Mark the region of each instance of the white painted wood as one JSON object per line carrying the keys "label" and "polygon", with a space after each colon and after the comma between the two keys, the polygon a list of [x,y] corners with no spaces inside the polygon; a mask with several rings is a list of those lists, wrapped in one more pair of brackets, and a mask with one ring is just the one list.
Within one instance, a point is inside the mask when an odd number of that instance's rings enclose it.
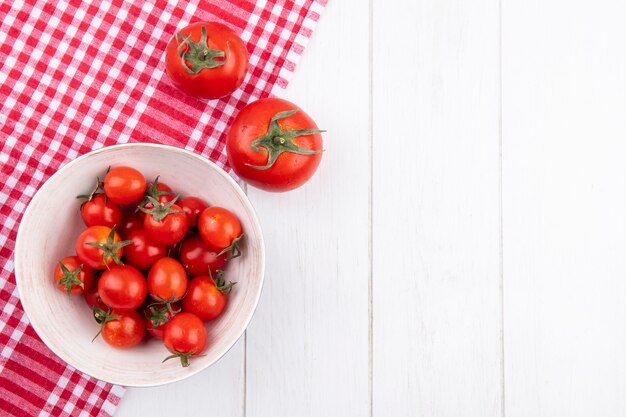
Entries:
{"label": "white painted wood", "polygon": [[266,239],[267,263],[265,286],[259,306],[247,333],[247,384],[246,417],[343,416],[367,416],[369,412],[368,376],[368,199],[369,191],[368,100],[368,9],[366,4],[349,1],[330,1],[285,97],[297,103],[314,118],[320,127],[328,130],[324,137],[326,151],[316,176],[302,188],[286,194],[271,194],[248,187],[248,195],[258,212]]}
{"label": "white painted wood", "polygon": [[626,383],[626,304],[623,300],[626,293],[626,166],[626,55],[624,51],[626,3],[619,1],[587,2],[583,1],[505,0],[502,9],[503,140],[504,307],[506,415],[510,417],[543,416],[626,416],[626,399],[623,394]]}
{"label": "white painted wood", "polygon": [[501,355],[499,160],[499,6],[497,0],[466,1],[462,0],[398,1],[392,6],[385,0],[374,0],[373,65],[373,409],[375,416],[502,416]]}
{"label": "white painted wood", "polygon": [[[282,196],[250,191],[264,228],[268,252],[268,272],[262,298],[244,344],[241,340],[217,365],[187,381],[156,389],[130,389],[116,416],[369,416],[371,400],[374,416],[496,416],[501,417],[626,416],[626,400],[622,394],[626,381],[626,304],[620,301],[626,292],[626,192],[626,139],[626,56],[623,52],[625,5],[615,0],[598,3],[527,0],[502,0],[503,301],[500,305],[499,34],[498,0],[373,1],[373,154],[369,152],[368,12],[365,2],[353,0],[331,0],[285,96],[301,105],[326,129],[326,153],[317,176],[305,188]],[[369,158],[373,157],[373,396],[368,395],[368,198]],[[504,311],[504,345],[501,339],[502,307]]]}
{"label": "white painted wood", "polygon": [[208,369],[188,379],[175,383],[153,388],[129,388],[115,413],[115,417],[174,417],[178,416],[193,417],[215,416],[224,417],[243,417],[244,391],[244,373],[245,341],[243,336],[222,359]]}

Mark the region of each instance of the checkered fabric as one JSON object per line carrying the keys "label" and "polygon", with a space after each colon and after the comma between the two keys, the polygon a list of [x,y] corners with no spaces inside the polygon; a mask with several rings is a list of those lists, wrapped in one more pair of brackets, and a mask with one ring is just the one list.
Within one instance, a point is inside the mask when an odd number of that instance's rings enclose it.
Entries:
{"label": "checkered fabric", "polygon": [[[224,148],[224,132],[236,112],[250,101],[276,93],[285,88],[327,0],[247,0],[137,1],[27,1],[5,0],[0,5],[0,381],[0,416],[112,416],[125,388],[101,382],[81,373],[65,364],[47,349],[33,330],[21,306],[16,288],[12,257],[20,218],[35,191],[62,165],[82,154],[103,146],[127,142],[158,142],[186,148],[203,155],[228,169]],[[189,97],[175,89],[165,73],[163,51],[175,31],[189,23],[202,20],[221,21],[237,31],[247,45],[251,65],[243,85],[231,97],[207,102]]]}

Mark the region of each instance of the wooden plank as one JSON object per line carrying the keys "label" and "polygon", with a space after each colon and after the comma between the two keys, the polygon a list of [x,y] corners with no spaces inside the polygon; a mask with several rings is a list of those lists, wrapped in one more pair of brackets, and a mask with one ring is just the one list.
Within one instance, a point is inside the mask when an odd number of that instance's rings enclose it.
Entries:
{"label": "wooden plank", "polygon": [[626,336],[624,295],[626,291],[626,165],[623,160],[626,153],[626,55],[624,51],[626,4],[620,1],[593,3],[582,1],[505,0],[502,9],[503,141],[503,202],[506,416],[626,416],[626,399],[623,394],[626,381]]}
{"label": "wooden plank", "polygon": [[243,336],[224,357],[208,369],[183,381],[154,388],[129,388],[116,411],[115,417],[124,417],[155,416],[159,417],[184,416],[196,416],[217,415],[227,417],[242,417],[244,412],[243,408],[244,400],[244,382],[245,344]]}
{"label": "wooden plank", "polygon": [[499,66],[499,4],[497,0],[464,1],[460,0],[397,1],[392,8],[385,0],[374,0],[373,47],[373,409],[375,416],[502,416],[500,265]]}
{"label": "wooden plank", "polygon": [[368,375],[368,202],[369,188],[368,103],[369,99],[368,60],[368,9],[350,1],[330,1],[289,88],[284,97],[297,103],[314,118],[320,127],[329,130],[324,136],[326,150],[320,167],[314,178],[303,188],[284,194],[271,194],[248,187],[248,193],[259,215],[264,231],[267,253],[266,281],[258,309],[248,330],[247,361],[246,417],[313,416],[365,416],[369,414]]}

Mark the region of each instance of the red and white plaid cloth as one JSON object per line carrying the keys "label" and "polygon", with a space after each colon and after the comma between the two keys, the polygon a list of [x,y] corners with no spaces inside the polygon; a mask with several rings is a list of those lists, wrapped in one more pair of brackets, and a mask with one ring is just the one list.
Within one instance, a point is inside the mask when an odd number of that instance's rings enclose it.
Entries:
{"label": "red and white plaid cloth", "polygon": [[[73,369],[54,355],[35,334],[21,306],[15,283],[13,257],[17,229],[24,210],[37,189],[62,165],[82,154],[103,146],[127,142],[158,142],[186,148],[206,156],[225,168],[224,133],[235,113],[247,103],[285,88],[327,0],[242,0],[129,2],[119,0],[97,1],[28,1],[4,0],[0,5],[0,402],[0,416],[111,416],[124,393],[124,388],[96,380]],[[243,85],[230,97],[206,103],[189,97],[175,89],[164,72],[163,51],[174,32],[192,21],[219,20],[237,31],[247,45],[250,57],[250,67]]]}

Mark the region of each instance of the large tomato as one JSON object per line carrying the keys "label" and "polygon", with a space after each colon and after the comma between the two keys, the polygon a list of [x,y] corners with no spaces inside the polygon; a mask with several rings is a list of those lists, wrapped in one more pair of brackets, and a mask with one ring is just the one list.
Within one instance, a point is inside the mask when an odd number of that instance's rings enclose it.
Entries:
{"label": "large tomato", "polygon": [[191,236],[184,239],[181,244],[180,251],[180,260],[188,275],[195,276],[205,275],[209,273],[216,274],[218,270],[222,268],[226,260],[226,254],[218,255],[218,253],[207,246],[199,236]]}
{"label": "large tomato", "polygon": [[100,333],[103,339],[110,345],[115,347],[124,349],[132,347],[141,342],[145,334],[145,325],[142,316],[136,311],[124,311],[118,310],[106,311],[94,306],[94,317],[101,326]]}
{"label": "large tomato", "polygon": [[215,99],[229,94],[236,90],[244,80],[248,65],[246,46],[236,33],[224,25],[216,22],[197,22],[184,28],[174,35],[166,49],[166,70],[174,85],[189,95],[207,99]]}
{"label": "large tomato", "polygon": [[111,228],[115,226],[120,227],[122,222],[123,215],[121,207],[106,198],[105,194],[96,194],[83,203],[81,207],[81,216],[86,226],[106,226]]}
{"label": "large tomato", "polygon": [[207,333],[202,320],[193,314],[185,311],[174,316],[165,326],[163,338],[165,345],[172,354],[163,361],[178,357],[183,367],[189,366],[189,357],[200,355],[206,344]]}
{"label": "large tomato", "polygon": [[82,264],[77,256],[70,256],[62,259],[56,266],[54,272],[54,279],[58,289],[65,292],[69,295],[77,295],[85,293],[91,288],[94,278],[94,273],[92,269]]}
{"label": "large tomato", "polygon": [[249,104],[240,111],[231,125],[227,135],[226,148],[230,165],[239,177],[254,186],[268,191],[281,192],[294,189],[302,185],[313,176],[321,160],[322,152],[322,132],[308,115],[293,103],[279,98],[264,98]]}
{"label": "large tomato", "polygon": [[238,219],[233,213],[226,209],[218,206],[213,206],[204,210],[200,215],[198,219],[198,228],[200,236],[205,243],[212,249],[218,251],[218,255],[231,251],[230,259],[240,256],[241,252],[239,242],[243,235],[241,225]]}
{"label": "large tomato", "polygon": [[129,265],[116,265],[105,271],[98,280],[98,293],[102,301],[108,306],[114,309],[123,310],[133,310],[141,306],[146,297],[147,291],[147,286],[146,281],[141,273],[135,268]]}
{"label": "large tomato", "polygon": [[126,166],[111,167],[104,179],[104,189],[107,196],[112,202],[119,204],[128,204],[139,201],[146,190],[147,184],[145,178],[140,172],[133,168]]}
{"label": "large tomato", "polygon": [[140,270],[146,270],[150,268],[154,262],[161,258],[166,256],[167,252],[167,246],[159,243],[153,242],[151,239],[147,238],[145,230],[137,230],[129,234],[128,237],[133,243],[124,248],[124,257],[129,264]]}
{"label": "large tomato", "polygon": [[115,228],[111,228],[104,226],[91,226],[83,231],[77,238],[75,247],[77,255],[81,262],[93,269],[99,270],[104,269],[114,264],[121,264],[120,258],[123,252],[123,247],[132,243],[132,241],[121,241],[120,236],[115,232]]}
{"label": "large tomato", "polygon": [[200,276],[196,277],[189,282],[188,289],[188,293],[184,298],[182,302],[182,307],[183,311],[194,313],[201,319],[206,321],[214,319],[222,313],[227,303],[227,295],[230,291],[234,283],[226,283],[221,276],[224,274],[220,270],[215,279],[209,276]]}

